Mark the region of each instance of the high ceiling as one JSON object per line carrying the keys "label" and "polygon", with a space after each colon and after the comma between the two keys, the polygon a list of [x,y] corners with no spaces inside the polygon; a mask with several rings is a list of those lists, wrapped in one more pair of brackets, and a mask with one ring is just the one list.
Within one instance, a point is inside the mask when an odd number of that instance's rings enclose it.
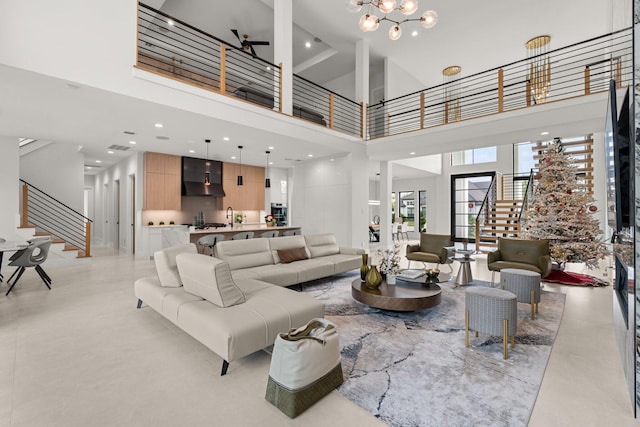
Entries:
{"label": "high ceiling", "polygon": [[[543,33],[551,36],[551,49],[610,32],[614,27],[610,1],[542,0],[533,3],[522,0],[489,0],[482,2],[458,2],[441,0],[419,1],[418,15],[430,8],[439,14],[437,26],[427,30],[412,21],[403,25],[404,34],[399,41],[390,41],[387,35],[388,23],[383,22],[375,33],[362,33],[357,26],[362,13],[352,14],[347,11],[347,0],[293,0],[293,64],[302,76],[319,84],[341,81],[347,92],[353,92],[356,41],[369,39],[372,75],[383,71],[383,58],[388,58],[424,87],[442,83],[442,69],[451,65],[461,65],[463,76],[525,58],[524,42]],[[106,155],[106,148],[112,144],[128,146],[130,139],[123,130],[136,130],[138,143],[132,150],[151,150],[186,155],[191,148],[195,157],[204,157],[204,140],[215,128],[218,141],[212,157],[227,160],[236,155],[239,143],[253,148],[254,156],[243,154],[243,162],[264,165],[263,150],[268,145],[278,145],[273,158],[276,167],[287,167],[310,157],[328,157],[344,153],[337,143],[331,146],[315,143],[305,144],[280,132],[269,132],[237,123],[231,123],[89,87],[76,88],[74,83],[0,66],[0,89],[4,95],[0,101],[0,112],[4,133],[81,145],[88,164],[100,157],[103,168],[118,161],[125,154]],[[206,0],[148,0],[149,5],[233,44],[239,44],[230,30],[236,28],[241,35],[246,33],[250,40],[268,40],[272,45],[255,47],[258,55],[268,60],[273,60],[273,0],[236,0],[232,2],[214,2]],[[160,118],[174,121],[175,126],[161,130],[149,126]],[[406,178],[416,174],[415,169],[406,167]],[[223,134],[233,135],[231,141],[222,141]],[[157,136],[169,136],[169,141],[158,140]],[[417,36],[410,35],[414,28],[418,30]],[[320,128],[317,133],[332,132]]]}

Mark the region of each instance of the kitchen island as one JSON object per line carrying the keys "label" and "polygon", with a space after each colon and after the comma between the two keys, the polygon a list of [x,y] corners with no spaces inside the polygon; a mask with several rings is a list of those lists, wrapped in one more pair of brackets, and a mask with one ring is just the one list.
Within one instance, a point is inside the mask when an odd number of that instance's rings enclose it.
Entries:
{"label": "kitchen island", "polygon": [[[223,234],[226,240],[228,240],[237,233],[250,231],[255,233],[255,237],[259,237],[260,234],[267,231],[277,230],[281,235],[284,231],[291,230],[300,230],[300,227],[290,226],[268,226],[263,223],[258,223],[254,224],[234,224],[232,228],[228,224],[224,227],[210,227],[202,229],[197,229],[193,226],[189,226],[190,242],[195,243],[201,237],[208,234]],[[199,247],[199,252],[203,249]]]}

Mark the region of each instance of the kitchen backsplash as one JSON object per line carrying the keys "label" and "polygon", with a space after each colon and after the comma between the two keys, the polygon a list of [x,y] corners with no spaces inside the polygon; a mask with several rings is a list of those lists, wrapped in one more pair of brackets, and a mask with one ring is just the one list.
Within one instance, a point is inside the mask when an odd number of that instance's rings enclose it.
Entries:
{"label": "kitchen backsplash", "polygon": [[[196,215],[201,211],[204,213],[205,222],[210,223],[214,222],[225,223],[230,222],[226,217],[226,210],[227,206],[222,206],[222,199],[210,197],[182,197],[181,203],[182,211],[170,211],[146,210],[142,211],[142,224],[147,225],[149,221],[153,221],[154,225],[159,225],[159,221],[163,221],[165,225],[169,225],[170,221],[174,221],[175,224],[192,224]],[[249,210],[236,210],[234,207],[234,214],[241,213],[246,216],[246,223],[256,223],[263,222],[264,218],[261,217],[261,211]]]}

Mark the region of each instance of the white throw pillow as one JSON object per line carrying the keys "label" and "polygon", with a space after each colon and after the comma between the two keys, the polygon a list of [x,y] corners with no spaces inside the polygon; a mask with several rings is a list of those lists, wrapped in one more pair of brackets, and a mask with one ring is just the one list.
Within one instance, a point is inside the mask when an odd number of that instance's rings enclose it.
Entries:
{"label": "white throw pillow", "polygon": [[154,253],[154,258],[158,276],[162,287],[179,287],[183,285],[177,269],[176,260],[176,255],[183,253],[197,253],[196,245],[192,243],[187,243],[170,247]]}
{"label": "white throw pillow", "polygon": [[233,281],[228,263],[213,257],[199,254],[187,254],[179,254],[176,259],[180,275],[185,291],[205,299],[220,307],[227,307],[239,304],[245,302],[245,295]]}

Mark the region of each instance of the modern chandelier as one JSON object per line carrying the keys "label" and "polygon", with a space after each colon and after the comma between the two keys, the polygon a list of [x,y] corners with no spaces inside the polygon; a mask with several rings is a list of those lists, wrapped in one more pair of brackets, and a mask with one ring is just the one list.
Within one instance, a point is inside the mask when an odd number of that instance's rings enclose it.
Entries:
{"label": "modern chandelier", "polygon": [[548,49],[551,37],[547,35],[543,35],[532,38],[525,43],[529,60],[529,70],[527,78],[533,98],[536,104],[545,103],[551,87],[551,64],[548,52]]}
{"label": "modern chandelier", "polygon": [[[404,18],[404,16],[411,16],[418,10],[418,0],[402,0],[399,5],[395,0],[349,0],[348,10],[353,13],[360,12],[364,6],[368,6],[367,11],[360,19],[359,24],[360,29],[364,32],[376,31],[381,21],[388,21],[393,24],[388,32],[390,40],[398,40],[402,34],[402,30],[400,25],[406,22],[419,21],[424,28],[431,28],[436,25],[438,18],[436,11],[430,10],[426,11],[419,18]],[[375,15],[376,10],[383,14],[382,19]],[[402,16],[393,15],[394,11],[399,11]]]}

